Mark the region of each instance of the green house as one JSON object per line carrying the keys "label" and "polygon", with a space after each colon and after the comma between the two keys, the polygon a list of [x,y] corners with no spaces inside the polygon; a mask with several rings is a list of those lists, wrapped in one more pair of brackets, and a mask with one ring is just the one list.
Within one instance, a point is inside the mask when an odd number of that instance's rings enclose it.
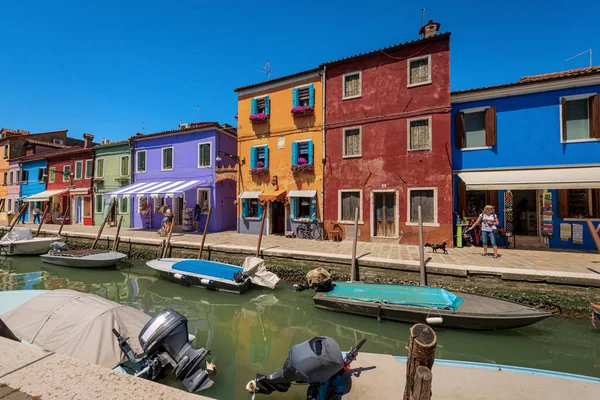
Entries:
{"label": "green house", "polygon": [[[112,143],[108,142],[94,147],[95,151],[94,170],[94,225],[101,225],[103,220],[110,208],[111,198],[105,198],[104,194],[111,191],[130,184],[132,175],[131,160],[131,152],[129,141],[126,140]],[[116,226],[121,216],[123,216],[123,220],[122,227],[130,227],[130,213],[131,199],[124,197],[120,199],[114,199],[117,203],[107,223],[111,226]]]}

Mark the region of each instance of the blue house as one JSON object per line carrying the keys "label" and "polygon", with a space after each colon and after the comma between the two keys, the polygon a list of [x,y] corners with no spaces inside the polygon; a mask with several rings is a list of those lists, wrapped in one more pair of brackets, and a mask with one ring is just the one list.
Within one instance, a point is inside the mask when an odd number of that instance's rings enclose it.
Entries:
{"label": "blue house", "polygon": [[526,77],[514,83],[452,92],[451,97],[453,118],[452,127],[452,155],[455,213],[462,218],[475,219],[486,204],[495,205],[501,228],[515,237],[515,247],[541,247],[587,250],[600,249],[597,233],[600,217],[600,66]]}
{"label": "blue house", "polygon": [[20,187],[20,196],[28,200],[29,198],[35,199],[31,201],[29,201],[29,206],[26,212],[25,219],[28,222],[33,222],[33,210],[36,206],[43,212],[45,205],[43,200],[36,201],[34,196],[46,191],[47,163],[43,153],[22,157],[21,160],[21,175],[28,178],[25,180],[21,180]]}

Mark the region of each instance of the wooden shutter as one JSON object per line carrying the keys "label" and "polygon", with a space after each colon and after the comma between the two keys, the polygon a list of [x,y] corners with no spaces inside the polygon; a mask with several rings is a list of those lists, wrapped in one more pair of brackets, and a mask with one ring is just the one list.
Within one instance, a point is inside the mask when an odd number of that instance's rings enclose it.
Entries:
{"label": "wooden shutter", "polygon": [[264,147],[264,168],[269,168],[269,149],[267,145],[265,146]]}
{"label": "wooden shutter", "polygon": [[250,150],[250,168],[256,168],[257,158],[257,151],[256,147],[252,147]]}
{"label": "wooden shutter", "polygon": [[492,146],[496,145],[496,107],[491,107],[486,109],[485,114],[485,124],[486,142],[486,146]]}
{"label": "wooden shutter", "polygon": [[267,115],[270,115],[270,99],[268,95],[264,97],[264,107],[265,111],[263,112]]}
{"label": "wooden shutter", "polygon": [[567,111],[567,106],[566,104],[567,102],[565,98],[561,98],[561,112],[562,132],[562,140],[565,141],[567,140],[567,114],[566,109]]}
{"label": "wooden shutter", "polygon": [[590,138],[600,139],[600,95],[596,95],[589,98],[589,111],[590,133]]}
{"label": "wooden shutter", "polygon": [[463,217],[466,216],[467,200],[466,183],[462,181],[459,181],[457,185],[458,189],[458,212],[459,216]]}
{"label": "wooden shutter", "polygon": [[293,88],[292,91],[292,107],[295,107],[299,105],[299,89],[297,88]]}
{"label": "wooden shutter", "polygon": [[558,216],[561,218],[567,218],[569,213],[568,206],[568,190],[566,189],[559,189],[558,192]]}
{"label": "wooden shutter", "polygon": [[498,207],[498,191],[496,190],[491,190],[487,191],[487,202],[488,204],[493,206],[494,208],[494,212],[497,216],[499,212]]}
{"label": "wooden shutter", "polygon": [[314,107],[315,105],[315,93],[314,84],[310,84],[308,89],[309,93],[309,106]]}
{"label": "wooden shutter", "polygon": [[308,164],[313,165],[314,165],[314,149],[313,142],[314,141],[310,140],[308,142]]}
{"label": "wooden shutter", "polygon": [[464,112],[458,112],[455,116],[455,144],[456,148],[461,149],[465,147],[465,129]]}

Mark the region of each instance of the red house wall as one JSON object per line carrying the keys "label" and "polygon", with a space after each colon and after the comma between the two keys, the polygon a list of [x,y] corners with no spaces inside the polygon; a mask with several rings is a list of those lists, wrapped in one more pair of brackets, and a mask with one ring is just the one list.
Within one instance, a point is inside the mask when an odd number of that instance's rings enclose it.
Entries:
{"label": "red house wall", "polygon": [[[449,34],[429,39],[420,40],[409,45],[383,52],[377,52],[365,57],[356,57],[326,66],[326,160],[324,182],[324,216],[326,220],[338,220],[338,191],[344,189],[362,189],[362,218],[359,227],[359,240],[367,241],[372,239],[371,229],[373,209],[372,196],[375,190],[395,190],[397,194],[395,209],[397,216],[396,237],[391,240],[405,244],[418,244],[418,227],[408,225],[408,188],[437,188],[437,219],[439,226],[425,226],[423,239],[432,243],[453,242],[451,146],[449,51]],[[431,117],[431,150],[408,152],[408,120],[416,117]],[[431,54],[432,83],[408,88],[407,58]],[[362,127],[362,157],[343,159],[343,128],[357,126]],[[342,75],[359,70],[362,74],[362,97],[342,101]]]}
{"label": "red house wall", "polygon": [[[54,184],[48,180],[47,185],[47,190],[56,190],[68,188],[88,188],[91,199],[91,210],[90,217],[83,219],[83,225],[93,225],[93,209],[94,211],[92,184],[93,186],[93,178],[85,178],[85,172],[86,160],[92,160],[92,166],[94,166],[94,159],[92,150],[88,150],[82,151],[78,151],[47,158],[49,172],[51,167],[56,169]],[[82,179],[74,179],[76,161],[83,161]],[[63,182],[63,169],[66,164],[70,166],[73,177],[67,182]],[[74,220],[74,196],[70,194],[70,202],[71,206],[69,211],[72,223]]]}

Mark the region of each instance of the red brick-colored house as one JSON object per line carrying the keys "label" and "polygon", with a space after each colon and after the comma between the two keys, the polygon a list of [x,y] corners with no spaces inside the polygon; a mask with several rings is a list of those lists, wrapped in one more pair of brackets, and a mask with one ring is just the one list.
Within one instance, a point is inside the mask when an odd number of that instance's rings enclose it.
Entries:
{"label": "red brick-colored house", "polygon": [[72,224],[93,225],[93,195],[92,191],[93,185],[94,168],[93,135],[84,134],[84,147],[76,146],[60,151],[53,152],[46,157],[48,165],[47,190],[48,194],[51,198],[51,204],[52,222],[59,223],[67,206],[68,209],[66,224]]}
{"label": "red brick-colored house", "polygon": [[437,34],[438,24],[431,21],[418,33],[424,33],[424,38],[326,63],[321,66],[325,79],[325,103],[324,220],[341,222],[347,229],[347,236],[352,237],[355,208],[359,207],[359,241],[380,240],[405,244],[418,244],[417,210],[420,203],[423,212],[425,242],[440,243],[446,240],[451,247],[453,241],[451,144],[450,71],[450,33]]}

